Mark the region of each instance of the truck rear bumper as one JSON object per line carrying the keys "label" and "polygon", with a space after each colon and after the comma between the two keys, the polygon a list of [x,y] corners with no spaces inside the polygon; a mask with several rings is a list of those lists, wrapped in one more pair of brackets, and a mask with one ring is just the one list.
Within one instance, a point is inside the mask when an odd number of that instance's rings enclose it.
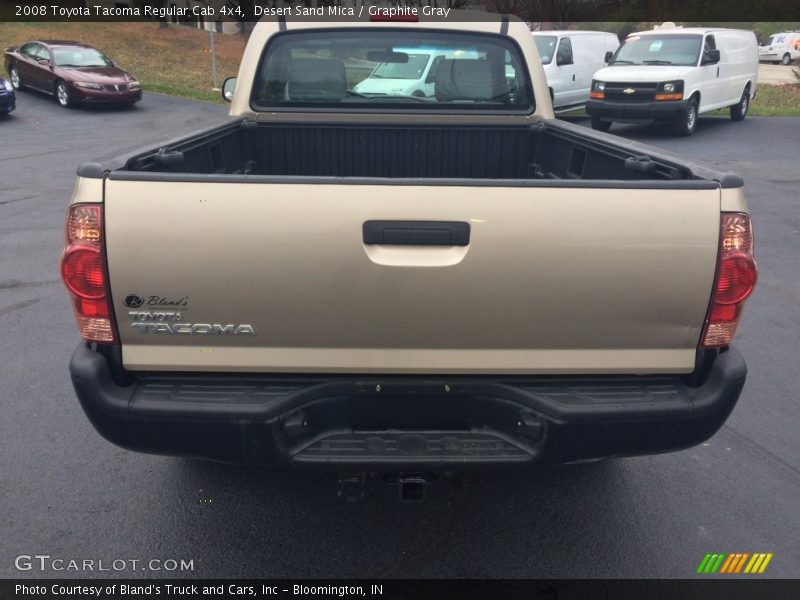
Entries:
{"label": "truck rear bumper", "polygon": [[573,462],[615,456],[661,453],[693,446],[713,436],[732,411],[746,380],[746,364],[733,347],[717,357],[702,387],[688,387],[681,377],[497,377],[300,376],[207,374],[141,374],[128,386],[117,385],[105,357],[81,343],[69,363],[72,381],[83,408],[96,429],[112,443],[132,450],[160,454],[189,456],[232,462],[342,470],[449,470],[485,466],[519,466]]}

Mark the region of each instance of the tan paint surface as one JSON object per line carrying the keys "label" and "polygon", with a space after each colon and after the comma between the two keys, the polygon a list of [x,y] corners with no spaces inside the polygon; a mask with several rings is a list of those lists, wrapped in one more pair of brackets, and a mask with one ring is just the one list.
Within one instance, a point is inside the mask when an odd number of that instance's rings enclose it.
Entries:
{"label": "tan paint surface", "polygon": [[78,177],[74,186],[70,201],[70,204],[79,203],[103,203],[103,192],[104,180]]}
{"label": "tan paint surface", "polygon": [[749,213],[748,207],[744,193],[743,188],[729,188],[721,190],[721,211],[726,212],[738,212]]}
{"label": "tan paint surface", "polygon": [[[112,292],[127,369],[207,371],[487,374],[612,373],[676,373],[693,371],[695,352],[711,290],[718,242],[720,210],[747,211],[741,190],[665,190],[286,184],[127,182],[108,180],[106,184],[106,230]],[[542,67],[527,25],[512,19],[508,32],[519,42],[531,71],[538,106],[532,115],[386,115],[253,113],[248,105],[253,74],[266,41],[278,31],[277,23],[265,20],[255,28],[243,59],[231,114],[264,120],[349,120],[405,122],[524,123],[553,117]],[[181,323],[251,324],[256,336],[140,334],[131,328],[132,319],[121,300],[131,293],[189,299],[187,308],[178,309]],[[361,225],[368,220],[465,220],[473,227],[470,246],[441,248],[364,246]],[[72,201],[96,202],[103,185],[97,180],[78,179]],[[468,24],[452,21],[434,27],[498,32],[499,21]],[[369,23],[370,27],[424,28],[427,24]],[[290,29],[321,27],[318,23],[289,23]]]}
{"label": "tan paint surface", "polygon": [[[690,372],[711,289],[717,250],[720,190],[663,190],[284,184],[131,182],[107,180],[107,242],[112,291],[126,366],[132,369],[192,369],[318,372],[569,373]],[[128,294],[190,297],[180,322],[252,324],[257,336],[138,334],[121,299]],[[362,244],[362,223],[369,220],[464,220],[472,225],[471,243],[466,248],[376,247]]]}

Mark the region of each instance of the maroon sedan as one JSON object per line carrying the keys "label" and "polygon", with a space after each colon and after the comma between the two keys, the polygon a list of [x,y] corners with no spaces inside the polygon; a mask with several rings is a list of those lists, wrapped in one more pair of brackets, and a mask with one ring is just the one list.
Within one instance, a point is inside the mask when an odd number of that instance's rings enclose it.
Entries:
{"label": "maroon sedan", "polygon": [[27,87],[48,93],[55,96],[60,105],[66,107],[81,103],[116,103],[133,104],[141,99],[142,91],[139,82],[127,72],[117,67],[114,62],[92,47],[78,42],[47,40],[29,42],[17,48],[6,48],[4,55],[6,68],[13,87],[18,90]]}

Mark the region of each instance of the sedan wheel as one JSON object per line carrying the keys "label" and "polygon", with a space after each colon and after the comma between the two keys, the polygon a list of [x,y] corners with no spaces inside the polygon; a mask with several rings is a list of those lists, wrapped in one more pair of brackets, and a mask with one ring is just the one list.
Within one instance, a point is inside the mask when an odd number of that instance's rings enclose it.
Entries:
{"label": "sedan wheel", "polygon": [[67,107],[71,106],[72,102],[71,101],[69,89],[66,83],[62,81],[59,81],[56,86],[56,94],[58,102],[62,107]]}
{"label": "sedan wheel", "polygon": [[15,90],[19,90],[23,88],[20,76],[18,70],[13,66],[9,71],[11,83]]}

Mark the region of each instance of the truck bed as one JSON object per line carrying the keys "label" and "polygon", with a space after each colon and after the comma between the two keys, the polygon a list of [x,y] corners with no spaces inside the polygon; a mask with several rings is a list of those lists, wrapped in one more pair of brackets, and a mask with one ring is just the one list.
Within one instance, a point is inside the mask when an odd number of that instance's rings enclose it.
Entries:
{"label": "truck bed", "polygon": [[334,124],[261,122],[235,120],[153,147],[135,151],[106,163],[86,166],[95,170],[114,170],[117,178],[139,178],[133,174],[146,173],[148,178],[158,173],[187,180],[197,179],[196,175],[216,176],[227,175],[356,178],[469,179],[473,185],[481,180],[525,181],[542,180],[571,182],[590,181],[641,182],[692,182],[692,188],[718,175],[648,147],[632,143],[622,147],[614,143],[615,139],[572,124],[558,122],[521,126],[418,125],[338,123]]}
{"label": "truck bed", "polygon": [[[714,278],[719,232],[720,189],[727,176],[708,172],[643,146],[619,147],[611,137],[562,122],[518,127],[282,124],[238,120],[104,163],[84,167],[84,176],[105,177],[104,197],[112,294],[188,298],[188,305],[173,316],[125,309],[117,313],[125,365],[130,369],[300,372],[577,373],[691,373]],[[183,327],[155,327],[159,318],[176,319]],[[439,245],[436,235],[454,241]],[[421,235],[416,246],[407,239]]]}

